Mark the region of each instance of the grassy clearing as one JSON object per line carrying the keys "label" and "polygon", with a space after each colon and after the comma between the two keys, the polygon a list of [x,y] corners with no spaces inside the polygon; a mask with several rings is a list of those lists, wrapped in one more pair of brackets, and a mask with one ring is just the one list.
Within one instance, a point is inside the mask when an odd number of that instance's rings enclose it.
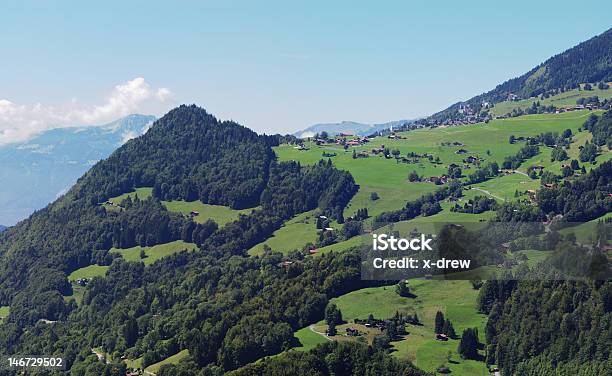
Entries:
{"label": "grassy clearing", "polygon": [[[432,372],[441,364],[449,365],[453,375],[488,375],[484,362],[461,359],[457,353],[458,340],[443,342],[434,340],[434,320],[437,310],[442,311],[452,322],[458,335],[467,327],[477,327],[484,342],[484,325],[487,317],[476,312],[477,293],[468,281],[452,281],[410,280],[409,285],[416,298],[403,298],[396,294],[393,286],[360,289],[332,300],[342,312],[346,324],[339,326],[339,334],[344,331],[344,326],[356,327],[352,323],[355,318],[366,319],[370,313],[377,318],[391,318],[396,311],[411,314],[416,312],[423,326],[407,326],[408,335],[398,341],[392,343],[392,354],[399,358],[412,361],[419,367]],[[320,339],[308,335],[309,328],[304,328],[295,334],[305,346],[299,349],[307,349],[326,339],[319,335]],[[316,330],[323,332],[327,327],[322,321],[315,325]],[[342,335],[332,337],[337,340],[353,340]],[[447,359],[450,350],[453,363],[449,363]],[[367,340],[379,333],[368,333]]]}
{"label": "grassy clearing", "polygon": [[0,306],[0,324],[2,323],[4,319],[5,319],[9,316],[10,312],[10,307],[8,306]]}
{"label": "grassy clearing", "polygon": [[[149,265],[162,258],[184,250],[193,251],[197,249],[196,245],[192,243],[187,243],[181,240],[171,242],[148,247],[144,247],[138,246],[125,249],[112,248],[110,252],[120,253],[125,260],[130,261],[138,262],[142,261],[145,265]],[[143,250],[146,257],[141,259],[140,255]]]}
{"label": "grassy clearing", "polygon": [[[225,206],[217,205],[205,204],[199,201],[193,201],[189,202],[181,200],[176,200],[172,201],[161,201],[168,211],[176,212],[188,215],[192,212],[199,212],[199,215],[193,217],[194,221],[198,223],[203,223],[209,219],[214,220],[220,227],[239,218],[239,214],[249,214],[255,208],[239,210],[235,210]],[[152,188],[148,187],[137,188],[132,192],[127,193],[108,199],[113,205],[103,204],[107,210],[116,211],[121,209],[114,205],[118,205],[124,200],[128,198],[135,199],[136,195],[141,199],[146,199],[152,196]]]}
{"label": "grassy clearing", "polygon": [[89,279],[98,276],[104,276],[109,267],[109,266],[90,265],[85,267],[78,269],[72,272],[68,277],[69,281],[74,281],[78,279]]}
{"label": "grassy clearing", "polygon": [[74,298],[78,306],[82,303],[85,291],[86,288],[75,283],[71,283],[72,293],[71,295],[64,295],[63,297],[64,301],[68,302],[70,300]]}
{"label": "grassy clearing", "polygon": [[306,327],[299,330],[295,333],[295,337],[300,341],[301,346],[295,348],[298,350],[304,351],[308,351],[318,345],[329,341],[321,335],[311,330],[310,327]]}
{"label": "grassy clearing", "polygon": [[510,201],[514,199],[515,191],[523,192],[530,189],[536,190],[540,188],[540,181],[532,179],[519,173],[515,173],[513,174],[501,176],[472,186],[471,192],[499,199],[500,198],[506,201]]}
{"label": "grassy clearing", "polygon": [[242,210],[236,210],[225,206],[205,204],[199,201],[194,201],[190,202],[179,200],[174,201],[163,201],[162,203],[169,211],[182,213],[183,214],[188,215],[193,211],[199,212],[199,215],[193,217],[194,221],[198,223],[203,223],[209,219],[214,220],[221,227],[230,222],[237,220],[240,214],[248,214],[257,208],[244,209]]}
{"label": "grassy clearing", "polygon": [[530,267],[534,266],[543,261],[547,259],[552,253],[551,251],[531,250],[525,250],[519,251],[514,253],[513,255],[516,259],[519,255],[524,255],[528,257],[527,263]]}
{"label": "grassy clearing", "polygon": [[189,351],[185,349],[176,354],[165,359],[157,363],[151,365],[145,368],[145,372],[151,373],[155,373],[158,372],[161,367],[166,364],[178,364],[180,360],[181,360],[189,356]]}
{"label": "grassy clearing", "polygon": [[116,197],[110,198],[108,201],[119,206],[121,202],[129,197],[134,200],[137,194],[139,199],[143,200],[148,198],[152,196],[152,187],[142,187],[140,188],[136,188],[135,191],[123,194]]}
{"label": "grassy clearing", "polygon": [[532,106],[533,103],[540,102],[541,105],[546,106],[553,105],[559,108],[575,106],[577,99],[598,96],[600,100],[612,98],[612,89],[602,90],[598,89],[595,85],[591,91],[574,89],[550,97],[545,99],[534,98],[530,98],[518,101],[504,101],[496,104],[490,111],[493,115],[498,116],[512,112],[513,109],[522,109],[524,110]]}
{"label": "grassy clearing", "polygon": [[143,363],[143,357],[140,357],[136,359],[125,359],[124,361],[126,364],[128,368],[135,369],[142,369]]}
{"label": "grassy clearing", "polygon": [[300,249],[306,244],[310,242],[314,243],[317,238],[316,222],[315,211],[310,211],[298,215],[284,224],[281,228],[273,233],[273,235],[264,242],[253,247],[247,252],[251,255],[258,255],[263,254],[264,245],[268,245],[275,251],[281,252],[285,254],[295,249]]}
{"label": "grassy clearing", "polygon": [[573,227],[563,229],[559,231],[561,234],[566,235],[572,233],[575,235],[578,242],[586,244],[593,244],[596,238],[595,236],[596,226],[601,219],[602,221],[612,217],[612,213],[607,213],[607,214],[599,218],[578,225]]}
{"label": "grassy clearing", "polygon": [[[426,193],[432,192],[436,189],[435,185],[428,183],[408,183],[409,187],[404,187],[394,188],[378,186],[362,186],[347,206],[343,214],[345,218],[347,218],[354,215],[358,209],[364,208],[368,208],[368,214],[373,217],[385,212],[395,210],[404,206],[406,202],[414,200]],[[380,198],[376,200],[372,200],[371,195],[374,191]]]}

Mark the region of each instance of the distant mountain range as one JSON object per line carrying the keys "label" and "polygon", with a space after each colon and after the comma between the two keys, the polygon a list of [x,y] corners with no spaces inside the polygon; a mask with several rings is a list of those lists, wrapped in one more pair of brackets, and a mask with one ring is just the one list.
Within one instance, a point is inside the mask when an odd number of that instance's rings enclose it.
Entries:
{"label": "distant mountain range", "polygon": [[392,127],[397,127],[412,123],[414,120],[398,120],[377,124],[368,124],[349,121],[343,121],[339,123],[321,123],[313,125],[303,130],[293,133],[294,136],[303,138],[306,137],[311,137],[318,133],[324,131],[331,135],[336,135],[340,133],[349,133],[362,136],[369,135],[376,132],[388,129]]}
{"label": "distant mountain range", "polygon": [[0,232],[4,231],[7,227],[2,225],[0,225]]}
{"label": "distant mountain range", "polygon": [[431,116],[430,120],[443,120],[457,116],[460,105],[467,104],[473,107],[479,107],[484,101],[493,104],[506,100],[511,96],[522,98],[527,98],[539,95],[550,90],[565,88],[566,89],[573,88],[582,83],[612,82],[612,28],[599,35],[594,37],[550,58],[521,76],[509,80],[499,85],[495,89],[472,98],[464,102],[455,103],[448,108]]}
{"label": "distant mountain range", "polygon": [[129,116],[101,126],[76,127],[55,129],[43,133],[28,141],[0,146],[0,200],[0,223],[10,226],[51,202],[73,185],[77,178],[84,174],[94,163],[109,156],[114,150],[130,139],[142,135],[155,120],[155,116],[137,115]]}

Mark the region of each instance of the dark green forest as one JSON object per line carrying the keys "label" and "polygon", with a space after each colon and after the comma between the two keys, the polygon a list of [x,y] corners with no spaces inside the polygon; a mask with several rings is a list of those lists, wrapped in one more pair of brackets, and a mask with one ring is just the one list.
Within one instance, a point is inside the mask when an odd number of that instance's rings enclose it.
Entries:
{"label": "dark green forest", "polygon": [[610,339],[612,335],[612,286],[609,281],[565,281],[542,280],[536,281],[487,281],[480,291],[480,302],[482,311],[489,312],[489,317],[486,327],[486,355],[488,364],[496,364],[508,374],[527,375],[557,374],[549,371],[559,368],[559,374],[595,375],[604,374],[612,369],[610,358]]}

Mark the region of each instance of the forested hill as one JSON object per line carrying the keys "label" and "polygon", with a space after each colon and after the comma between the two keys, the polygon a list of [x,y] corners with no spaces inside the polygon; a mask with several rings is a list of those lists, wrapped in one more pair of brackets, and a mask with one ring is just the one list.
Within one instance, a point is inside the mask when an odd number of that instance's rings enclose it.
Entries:
{"label": "forested hill", "polygon": [[479,108],[483,102],[496,103],[506,100],[510,93],[522,98],[536,96],[549,90],[574,88],[581,83],[607,82],[612,81],[612,28],[605,32],[550,58],[521,76],[509,80],[499,85],[495,89],[472,98],[464,102],[457,103],[442,111],[431,116],[431,120],[445,120],[458,111],[460,104],[468,104],[474,108]]}
{"label": "forested hill", "polygon": [[161,200],[184,199],[190,201],[198,199],[205,203],[224,205],[237,209],[252,207],[259,204],[259,197],[266,184],[268,167],[274,155],[264,139],[249,129],[230,121],[221,122],[204,110],[193,105],[176,108],[157,121],[146,136],[131,141],[111,155],[106,161],[98,164],[78,182],[72,193],[76,199],[90,195],[97,203],[140,186],[154,187],[153,195]]}

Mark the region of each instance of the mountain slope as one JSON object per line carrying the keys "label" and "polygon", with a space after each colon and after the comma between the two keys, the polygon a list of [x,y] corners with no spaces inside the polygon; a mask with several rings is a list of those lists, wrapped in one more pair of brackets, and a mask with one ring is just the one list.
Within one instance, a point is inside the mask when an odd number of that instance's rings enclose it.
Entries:
{"label": "mountain slope", "polygon": [[411,120],[400,120],[377,124],[368,124],[349,121],[343,121],[339,123],[322,123],[313,125],[303,130],[294,133],[293,135],[300,138],[311,137],[316,134],[324,131],[331,135],[335,135],[341,133],[350,133],[354,135],[364,136],[393,127],[398,127],[414,122]]}
{"label": "mountain slope", "polygon": [[594,37],[550,58],[523,75],[509,80],[499,85],[495,89],[472,98],[464,102],[459,102],[442,111],[431,116],[429,119],[439,121],[457,117],[460,104],[468,104],[474,108],[479,108],[484,101],[493,104],[506,100],[512,94],[522,98],[533,97],[552,89],[568,89],[576,87],[579,83],[593,83],[601,81],[607,82],[612,81],[612,28],[599,35]]}
{"label": "mountain slope", "polygon": [[0,146],[0,180],[2,184],[0,191],[0,223],[13,224],[46,205],[68,190],[72,184],[96,162],[107,157],[118,147],[128,140],[143,134],[155,119],[155,116],[131,115],[102,126],[52,129],[26,142]]}

